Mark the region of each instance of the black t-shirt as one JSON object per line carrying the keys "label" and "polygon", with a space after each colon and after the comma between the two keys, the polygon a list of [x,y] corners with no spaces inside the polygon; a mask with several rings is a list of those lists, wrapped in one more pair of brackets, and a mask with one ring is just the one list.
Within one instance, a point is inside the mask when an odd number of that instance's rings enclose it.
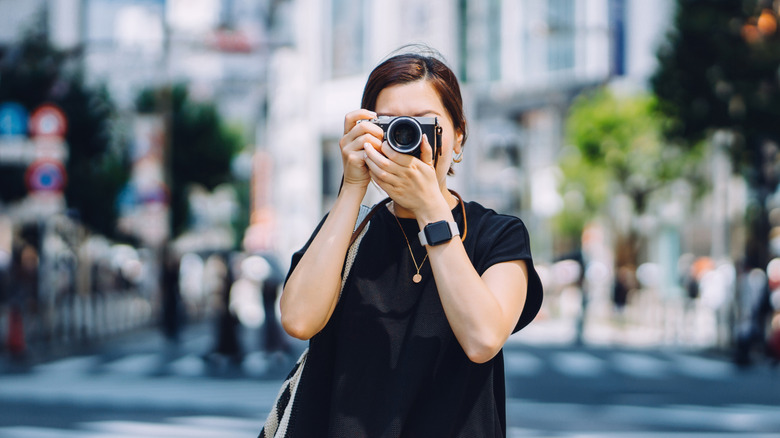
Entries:
{"label": "black t-shirt", "polygon": [[[502,351],[487,363],[477,364],[469,360],[454,335],[444,313],[429,262],[425,261],[421,269],[422,281],[417,285],[411,280],[416,270],[405,239],[394,216],[382,206],[371,220],[339,301],[326,327],[311,339],[309,353],[300,384],[289,431],[291,437],[405,437],[504,437],[506,433],[504,365]],[[529,270],[529,283],[525,308],[515,331],[529,323],[539,310],[542,298],[542,285],[532,263],[527,229],[519,218],[499,214],[476,203],[465,203],[468,230],[463,245],[477,272],[481,275],[492,265],[510,260],[525,260]],[[417,238],[417,220],[400,218],[401,223],[419,265],[428,254]],[[463,234],[465,224],[458,205],[452,212]],[[307,248],[308,244],[292,258],[291,273]]]}

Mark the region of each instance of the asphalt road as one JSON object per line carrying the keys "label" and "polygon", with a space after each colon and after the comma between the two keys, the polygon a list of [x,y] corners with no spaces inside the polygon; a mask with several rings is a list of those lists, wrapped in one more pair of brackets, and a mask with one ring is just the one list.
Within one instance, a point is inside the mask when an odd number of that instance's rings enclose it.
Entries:
{"label": "asphalt road", "polygon": [[[115,341],[95,351],[86,351],[20,367],[0,360],[0,438],[12,438],[251,437],[256,436],[280,385],[281,379],[294,358],[250,353],[239,367],[224,361],[203,361],[203,356],[211,344],[211,334],[203,328],[189,331],[180,348],[168,349],[154,332]],[[505,349],[507,376],[507,414],[510,437],[723,437],[780,437],[780,370],[762,364],[742,371],[734,367],[722,356],[701,351],[639,348],[587,347],[532,345],[513,340]]]}

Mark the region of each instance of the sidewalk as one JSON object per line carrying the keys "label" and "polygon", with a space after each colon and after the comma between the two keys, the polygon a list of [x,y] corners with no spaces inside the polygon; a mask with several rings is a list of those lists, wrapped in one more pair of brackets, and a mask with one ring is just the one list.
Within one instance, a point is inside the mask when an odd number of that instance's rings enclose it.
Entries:
{"label": "sidewalk", "polygon": [[[645,320],[629,319],[626,314],[622,317],[611,317],[591,315],[584,322],[579,341],[583,345],[595,347],[618,347],[636,349],[671,349],[696,352],[715,352],[720,355],[727,354],[727,350],[718,345],[711,333],[712,329],[698,320],[693,320],[679,327],[675,324],[662,320]],[[552,318],[541,315],[521,331],[510,336],[506,345],[563,346],[578,345],[578,321],[573,318]]]}

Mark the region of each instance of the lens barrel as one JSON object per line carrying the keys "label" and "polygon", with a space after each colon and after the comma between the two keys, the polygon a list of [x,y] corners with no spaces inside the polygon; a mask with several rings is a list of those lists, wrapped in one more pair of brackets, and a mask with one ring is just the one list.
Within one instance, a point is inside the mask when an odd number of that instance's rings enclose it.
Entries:
{"label": "lens barrel", "polygon": [[411,117],[402,116],[394,119],[387,128],[386,137],[389,145],[398,152],[406,154],[411,154],[416,150],[420,148],[422,141],[423,130],[419,122]]}

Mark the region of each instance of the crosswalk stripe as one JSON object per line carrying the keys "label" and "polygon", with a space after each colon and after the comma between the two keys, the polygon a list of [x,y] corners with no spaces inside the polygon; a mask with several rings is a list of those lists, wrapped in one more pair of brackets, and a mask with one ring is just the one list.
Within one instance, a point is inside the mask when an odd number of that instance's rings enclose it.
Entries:
{"label": "crosswalk stripe", "polygon": [[[727,438],[777,436],[762,432],[780,430],[780,417],[776,407],[763,405],[733,405],[711,406],[672,404],[650,406],[607,404],[596,407],[569,403],[552,403],[516,398],[507,398],[507,415],[511,422],[522,423],[527,418],[545,422],[553,422],[558,418],[582,419],[598,417],[597,424],[609,424],[615,427],[614,431],[570,431],[556,431],[553,436],[560,437],[667,437],[712,437]],[[530,429],[510,426],[508,436],[513,437],[528,437],[551,436],[549,432],[542,434]],[[618,432],[619,428],[626,425],[640,429],[644,427],[659,430],[665,429],[670,432],[650,432],[646,434],[623,431]],[[717,430],[717,433],[692,432],[688,434],[673,432],[683,430]],[[755,431],[749,434],[740,431]],[[520,414],[521,418],[513,417]]]}
{"label": "crosswalk stripe", "polygon": [[581,352],[568,351],[566,352],[555,352],[552,356],[550,365],[560,373],[572,377],[596,377],[602,375],[605,371],[605,366],[604,361],[590,354]]}
{"label": "crosswalk stripe", "polygon": [[667,431],[661,432],[639,432],[617,431],[579,432],[573,432],[569,433],[561,432],[557,432],[553,434],[524,429],[513,428],[509,428],[508,433],[508,438],[538,438],[543,437],[570,438],[777,438],[778,434],[768,433],[739,433],[741,432],[729,433],[719,432],[715,433],[699,432],[701,433]]}
{"label": "crosswalk stripe", "polygon": [[[682,353],[629,351],[613,351],[599,356],[588,350],[564,350],[542,351],[509,348],[504,351],[505,364],[507,375],[523,377],[533,377],[549,369],[572,378],[593,378],[614,372],[640,379],[660,379],[675,375],[715,380],[730,376],[736,371],[730,362]],[[140,377],[161,374],[188,378],[206,376],[209,372],[209,367],[200,356],[194,354],[172,357],[157,353],[134,353],[113,360],[105,361],[96,355],[67,358],[35,366],[32,371],[37,375],[58,377],[101,374]],[[240,367],[247,378],[263,378],[269,367],[269,359],[260,353],[246,356]]]}
{"label": "crosswalk stripe", "polygon": [[510,351],[505,353],[504,357],[505,361],[505,368],[511,371],[511,375],[517,375],[532,376],[538,374],[543,367],[543,360],[537,356],[529,353],[517,351]]}
{"label": "crosswalk stripe", "polygon": [[55,429],[49,428],[23,426],[17,426],[13,427],[8,427],[0,428],[0,435],[4,438],[97,438],[93,435],[85,435],[84,431]]}
{"label": "crosswalk stripe", "polygon": [[145,354],[133,354],[103,365],[103,369],[111,372],[115,372],[123,374],[136,375],[148,375],[155,371],[160,366],[160,355],[153,353],[147,353]]}
{"label": "crosswalk stripe", "polygon": [[175,417],[170,419],[172,422],[197,426],[204,426],[226,430],[254,431],[258,429],[262,422],[257,419],[251,419],[231,417],[205,416],[192,416],[188,417]]}
{"label": "crosswalk stripe", "polygon": [[37,372],[48,373],[54,373],[60,375],[65,375],[80,374],[85,372],[89,369],[97,364],[98,360],[97,356],[91,355],[93,356],[79,356],[62,359],[43,364],[38,365],[34,368]]}
{"label": "crosswalk stripe", "polygon": [[[96,422],[86,423],[81,426],[86,430],[106,434],[106,436],[129,437],[145,437],[198,438],[212,438],[217,437],[224,438],[233,438],[246,437],[248,431],[230,430],[213,427],[206,427],[198,425],[160,423],[127,421],[105,421],[101,422]],[[258,427],[251,431],[254,432],[260,432]]]}
{"label": "crosswalk stripe", "polygon": [[677,354],[672,358],[676,363],[676,369],[683,374],[691,377],[715,380],[719,380],[735,373],[735,369],[730,363],[717,360],[681,354]]}
{"label": "crosswalk stripe", "polygon": [[76,429],[59,429],[31,426],[22,426],[0,427],[0,436],[4,438],[136,438],[140,436],[152,438],[156,437],[175,438],[190,438],[207,437],[234,438],[254,436],[259,432],[261,425],[261,420],[257,419],[211,416],[195,416],[191,417],[174,417],[155,422],[123,421],[102,421],[86,422],[78,424]]}
{"label": "crosswalk stripe", "polygon": [[185,377],[195,377],[205,375],[206,367],[202,359],[194,355],[186,355],[170,363],[169,370],[172,374]]}
{"label": "crosswalk stripe", "polygon": [[614,365],[615,369],[624,374],[640,378],[662,378],[667,376],[670,370],[670,364],[664,360],[657,359],[645,354],[635,353],[615,353],[610,358],[610,362]]}

